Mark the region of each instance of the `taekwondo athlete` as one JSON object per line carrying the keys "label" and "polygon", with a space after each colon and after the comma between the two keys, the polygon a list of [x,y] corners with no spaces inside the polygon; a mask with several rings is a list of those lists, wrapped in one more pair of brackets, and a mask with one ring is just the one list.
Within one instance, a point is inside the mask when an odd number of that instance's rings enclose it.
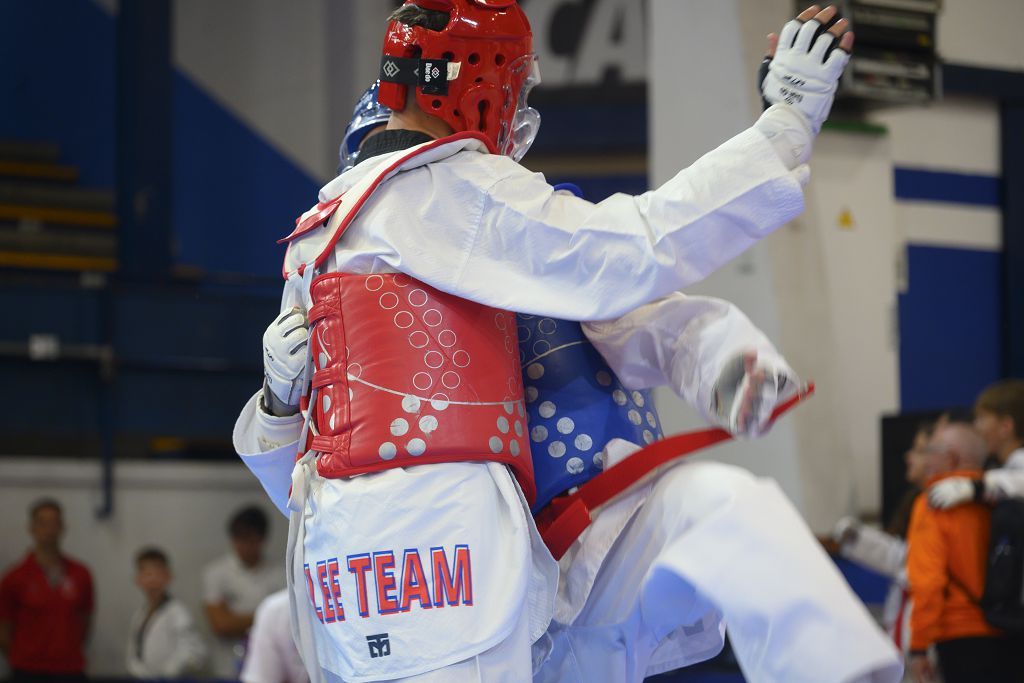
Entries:
{"label": "taekwondo athlete", "polygon": [[[838,51],[821,61],[836,33],[817,39],[814,55],[808,49],[817,23],[788,24],[775,63],[788,84],[784,98],[810,105],[777,104],[756,123],[657,190],[637,198],[618,196],[597,204],[562,195],[515,163],[532,141],[540,117],[525,101],[538,76],[526,19],[512,0],[406,3],[389,28],[382,68],[381,100],[395,110],[387,129],[364,146],[365,162],[331,182],[289,238],[282,314],[265,335],[267,381],[241,413],[235,432],[236,448],[282,507],[295,452],[302,451],[291,478],[290,580],[295,588],[293,616],[313,680],[528,680],[534,671],[530,643],[548,642],[540,660],[556,661],[559,634],[545,636],[556,612],[559,568],[541,543],[526,506],[536,495],[525,435],[525,395],[511,310],[554,319],[615,320],[702,277],[803,210],[801,184],[813,134],[821,125],[845,57]],[[751,644],[755,668],[770,660],[782,668],[757,680],[865,680],[890,665],[855,614],[832,629],[832,638],[865,635],[838,660],[853,661],[812,678],[784,677],[818,654],[803,647],[797,656],[761,632]],[[689,488],[711,491],[678,519],[689,523],[758,489],[759,482],[699,471]],[[694,600],[692,611],[730,611],[689,568],[674,568]],[[796,604],[776,605],[787,622],[801,616],[818,625],[828,609],[812,587]],[[753,625],[769,601],[762,597],[749,616]],[[794,512],[781,510],[783,522],[801,524]],[[793,80],[801,80],[809,90],[793,93]],[[642,503],[638,515],[661,507]],[[634,680],[625,669],[614,680]],[[591,595],[610,595],[595,584]]]}

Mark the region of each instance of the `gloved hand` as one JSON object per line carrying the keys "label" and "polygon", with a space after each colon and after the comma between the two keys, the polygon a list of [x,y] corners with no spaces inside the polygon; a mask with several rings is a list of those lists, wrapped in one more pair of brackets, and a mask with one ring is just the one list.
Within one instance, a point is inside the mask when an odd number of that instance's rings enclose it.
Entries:
{"label": "gloved hand", "polygon": [[841,546],[846,543],[852,542],[856,540],[860,534],[861,522],[855,518],[847,516],[840,519],[837,523],[832,534],[832,538]]}
{"label": "gloved hand", "polygon": [[719,423],[735,436],[741,438],[751,438],[763,435],[769,428],[772,413],[778,404],[799,389],[800,382],[790,368],[759,358],[756,351],[749,351],[737,356],[725,365],[715,386],[714,395],[714,409],[719,419]]}
{"label": "gloved hand", "polygon": [[825,32],[824,27],[836,17],[837,11],[833,6],[819,12],[818,6],[813,6],[788,23],[777,38],[769,35],[769,53],[761,72],[766,74],[759,81],[765,104],[789,104],[804,116],[815,134],[819,132],[831,109],[839,80],[849,60],[853,44],[853,34],[848,32],[849,22],[841,18]]}
{"label": "gloved hand", "polygon": [[301,308],[294,307],[277,318],[265,331],[263,341],[265,379],[263,407],[273,415],[282,416],[293,415],[299,411],[299,401],[306,384],[307,350],[309,334],[307,316]]}
{"label": "gloved hand", "polygon": [[949,509],[975,500],[981,483],[966,477],[950,477],[934,484],[928,491],[928,502],[934,508],[942,510]]}

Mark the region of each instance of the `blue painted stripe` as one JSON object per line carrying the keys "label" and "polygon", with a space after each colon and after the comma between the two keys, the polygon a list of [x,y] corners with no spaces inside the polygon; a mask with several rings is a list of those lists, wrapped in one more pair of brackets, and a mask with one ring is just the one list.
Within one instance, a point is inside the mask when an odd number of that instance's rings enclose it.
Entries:
{"label": "blue painted stripe", "polygon": [[980,206],[1001,207],[1001,181],[999,177],[905,168],[894,168],[895,198],[906,200],[932,201]]}

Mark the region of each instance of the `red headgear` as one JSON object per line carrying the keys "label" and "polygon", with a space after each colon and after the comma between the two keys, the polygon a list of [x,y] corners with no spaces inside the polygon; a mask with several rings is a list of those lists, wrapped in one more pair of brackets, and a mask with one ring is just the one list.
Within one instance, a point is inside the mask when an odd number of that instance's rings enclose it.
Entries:
{"label": "red headgear", "polygon": [[417,102],[424,112],[442,118],[455,132],[479,131],[489,140],[493,152],[520,158],[532,142],[539,125],[539,114],[526,106],[526,95],[540,81],[532,48],[532,32],[527,18],[514,0],[406,0],[405,4],[447,13],[450,21],[442,31],[433,31],[421,26],[410,27],[394,20],[390,25],[385,38],[380,76],[379,102],[395,111],[404,111],[409,86],[415,87]]}

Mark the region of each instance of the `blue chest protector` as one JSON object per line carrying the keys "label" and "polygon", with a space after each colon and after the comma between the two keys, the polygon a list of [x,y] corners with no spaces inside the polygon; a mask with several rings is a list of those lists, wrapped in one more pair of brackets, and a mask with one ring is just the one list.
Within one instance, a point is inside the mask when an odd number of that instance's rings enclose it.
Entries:
{"label": "blue chest protector", "polygon": [[[624,388],[602,357],[585,336],[580,323],[526,315],[519,315],[518,330],[537,496],[533,509],[535,513],[548,504],[552,498],[587,482],[603,470],[606,444],[614,438],[621,438],[642,446],[662,437],[661,426],[649,391],[630,391]],[[555,187],[582,197],[579,187],[566,184]]]}
{"label": "blue chest protector", "polygon": [[517,319],[532,454],[537,491],[534,512],[540,510],[554,497],[593,478],[603,470],[606,444],[616,437],[644,446],[662,437],[661,426],[649,391],[632,391],[625,389],[599,353],[585,337],[580,323],[521,315]]}

